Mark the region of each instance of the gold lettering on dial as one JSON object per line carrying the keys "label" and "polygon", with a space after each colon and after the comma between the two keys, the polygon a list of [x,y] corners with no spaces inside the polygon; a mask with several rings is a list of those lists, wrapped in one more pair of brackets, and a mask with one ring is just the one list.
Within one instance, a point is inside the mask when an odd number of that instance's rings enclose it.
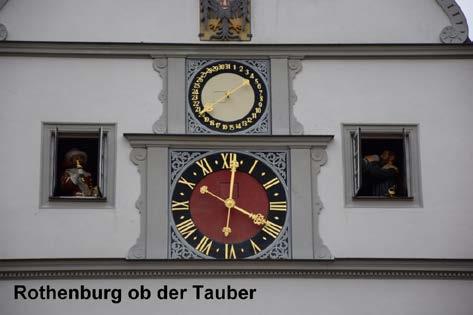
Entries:
{"label": "gold lettering on dial", "polygon": [[197,185],[196,184],[188,181],[183,177],[181,177],[178,182],[178,183],[186,185],[191,189],[195,189],[193,188]]}
{"label": "gold lettering on dial", "polygon": [[230,169],[231,167],[231,163],[237,161],[237,157],[236,153],[221,153],[221,155],[223,163],[222,168]]}
{"label": "gold lettering on dial", "polygon": [[225,259],[236,259],[236,255],[235,251],[234,246],[233,244],[225,244]]}
{"label": "gold lettering on dial", "polygon": [[192,219],[188,219],[176,225],[176,227],[178,230],[184,237],[186,239],[196,231],[197,229]]}
{"label": "gold lettering on dial", "polygon": [[209,255],[211,248],[213,242],[208,238],[205,236],[203,236],[203,237],[198,244],[196,248],[199,251],[205,254],[205,255]]}
{"label": "gold lettering on dial", "polygon": [[280,183],[279,179],[275,177],[276,178],[274,178],[267,182],[263,185],[264,189],[267,190],[273,186],[278,184]]}
{"label": "gold lettering on dial", "polygon": [[172,211],[187,210],[189,210],[189,201],[177,202],[179,201],[172,200],[172,205],[171,207]]}
{"label": "gold lettering on dial", "polygon": [[253,249],[254,253],[255,254],[259,253],[261,250],[261,249],[254,241],[250,239],[250,242]]}
{"label": "gold lettering on dial", "polygon": [[262,230],[275,239],[278,236],[282,229],[282,226],[279,225],[272,222],[268,220]]}
{"label": "gold lettering on dial", "polygon": [[213,170],[209,164],[206,158],[205,158],[201,160],[196,162],[196,163],[201,169],[204,176],[208,174],[213,172]]}
{"label": "gold lettering on dial", "polygon": [[252,173],[254,170],[256,166],[259,161],[257,160],[256,159],[248,172],[248,174],[252,174]]}
{"label": "gold lettering on dial", "polygon": [[270,210],[277,211],[287,211],[287,202],[285,201],[273,201],[275,202],[270,202]]}

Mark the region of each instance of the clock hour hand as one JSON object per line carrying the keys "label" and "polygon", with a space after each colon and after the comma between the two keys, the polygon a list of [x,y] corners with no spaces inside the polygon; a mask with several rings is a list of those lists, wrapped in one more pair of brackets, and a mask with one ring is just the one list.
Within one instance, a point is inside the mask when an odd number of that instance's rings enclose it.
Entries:
{"label": "clock hour hand", "polygon": [[207,186],[202,186],[200,189],[200,193],[203,194],[208,194],[217,199],[223,202],[227,207],[230,206],[236,210],[246,215],[251,219],[252,219],[254,224],[259,225],[264,225],[267,221],[263,215],[259,213],[252,213],[244,209],[239,207],[235,204],[234,200],[229,201],[222,198],[209,191]]}
{"label": "clock hour hand", "polygon": [[224,95],[216,101],[212,103],[208,103],[204,104],[204,108],[198,113],[201,115],[206,112],[210,112],[214,110],[214,106],[219,103],[228,98],[237,91],[245,86],[249,85],[249,80],[247,79],[243,79],[242,83],[238,86],[230,90],[224,92]]}

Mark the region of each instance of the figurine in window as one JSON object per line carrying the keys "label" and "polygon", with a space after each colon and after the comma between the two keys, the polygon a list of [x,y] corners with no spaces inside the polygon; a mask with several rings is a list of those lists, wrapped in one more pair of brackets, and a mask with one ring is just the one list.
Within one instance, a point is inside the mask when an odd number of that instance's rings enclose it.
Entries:
{"label": "figurine in window", "polygon": [[364,157],[362,167],[363,167],[364,181],[366,184],[366,193],[371,196],[395,197],[398,193],[398,189],[400,180],[400,173],[398,168],[395,164],[396,156],[394,152],[389,150],[384,150],[380,155],[369,155]]}
{"label": "figurine in window", "polygon": [[91,173],[87,172],[84,168],[87,162],[87,154],[84,152],[77,149],[70,149],[65,155],[64,162],[67,167],[60,179],[60,187],[62,192],[65,196],[86,197],[99,197],[98,187],[93,185],[93,181]]}

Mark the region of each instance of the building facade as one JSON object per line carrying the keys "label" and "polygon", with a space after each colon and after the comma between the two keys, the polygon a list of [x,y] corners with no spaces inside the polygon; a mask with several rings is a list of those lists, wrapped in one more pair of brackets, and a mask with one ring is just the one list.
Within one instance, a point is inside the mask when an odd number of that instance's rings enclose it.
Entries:
{"label": "building facade", "polygon": [[[216,313],[224,306],[227,313],[286,313],[375,314],[470,314],[473,310],[473,229],[471,160],[473,55],[466,19],[455,1],[432,0],[324,1],[236,0],[222,1],[51,1],[0,0],[0,93],[2,138],[0,248],[0,314],[127,313],[131,310],[162,313]],[[33,291],[47,285],[53,288],[119,288],[124,296],[96,299],[36,298]],[[254,298],[196,299],[194,285],[215,289],[231,287],[255,292]],[[164,287],[189,290],[180,297],[133,299],[125,293],[142,286],[154,292]],[[210,193],[224,200],[222,205]]]}

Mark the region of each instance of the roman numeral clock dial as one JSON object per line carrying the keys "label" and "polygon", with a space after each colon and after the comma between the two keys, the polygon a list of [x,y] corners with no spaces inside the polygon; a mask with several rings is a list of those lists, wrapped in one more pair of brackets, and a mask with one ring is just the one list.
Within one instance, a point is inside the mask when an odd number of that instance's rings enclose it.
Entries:
{"label": "roman numeral clock dial", "polygon": [[287,225],[289,209],[285,182],[281,175],[263,159],[250,153],[222,151],[204,154],[184,166],[172,184],[171,191],[170,209],[172,221],[172,228],[181,240],[189,248],[197,255],[204,258],[229,259],[240,259],[257,257],[273,246],[283,233]]}

